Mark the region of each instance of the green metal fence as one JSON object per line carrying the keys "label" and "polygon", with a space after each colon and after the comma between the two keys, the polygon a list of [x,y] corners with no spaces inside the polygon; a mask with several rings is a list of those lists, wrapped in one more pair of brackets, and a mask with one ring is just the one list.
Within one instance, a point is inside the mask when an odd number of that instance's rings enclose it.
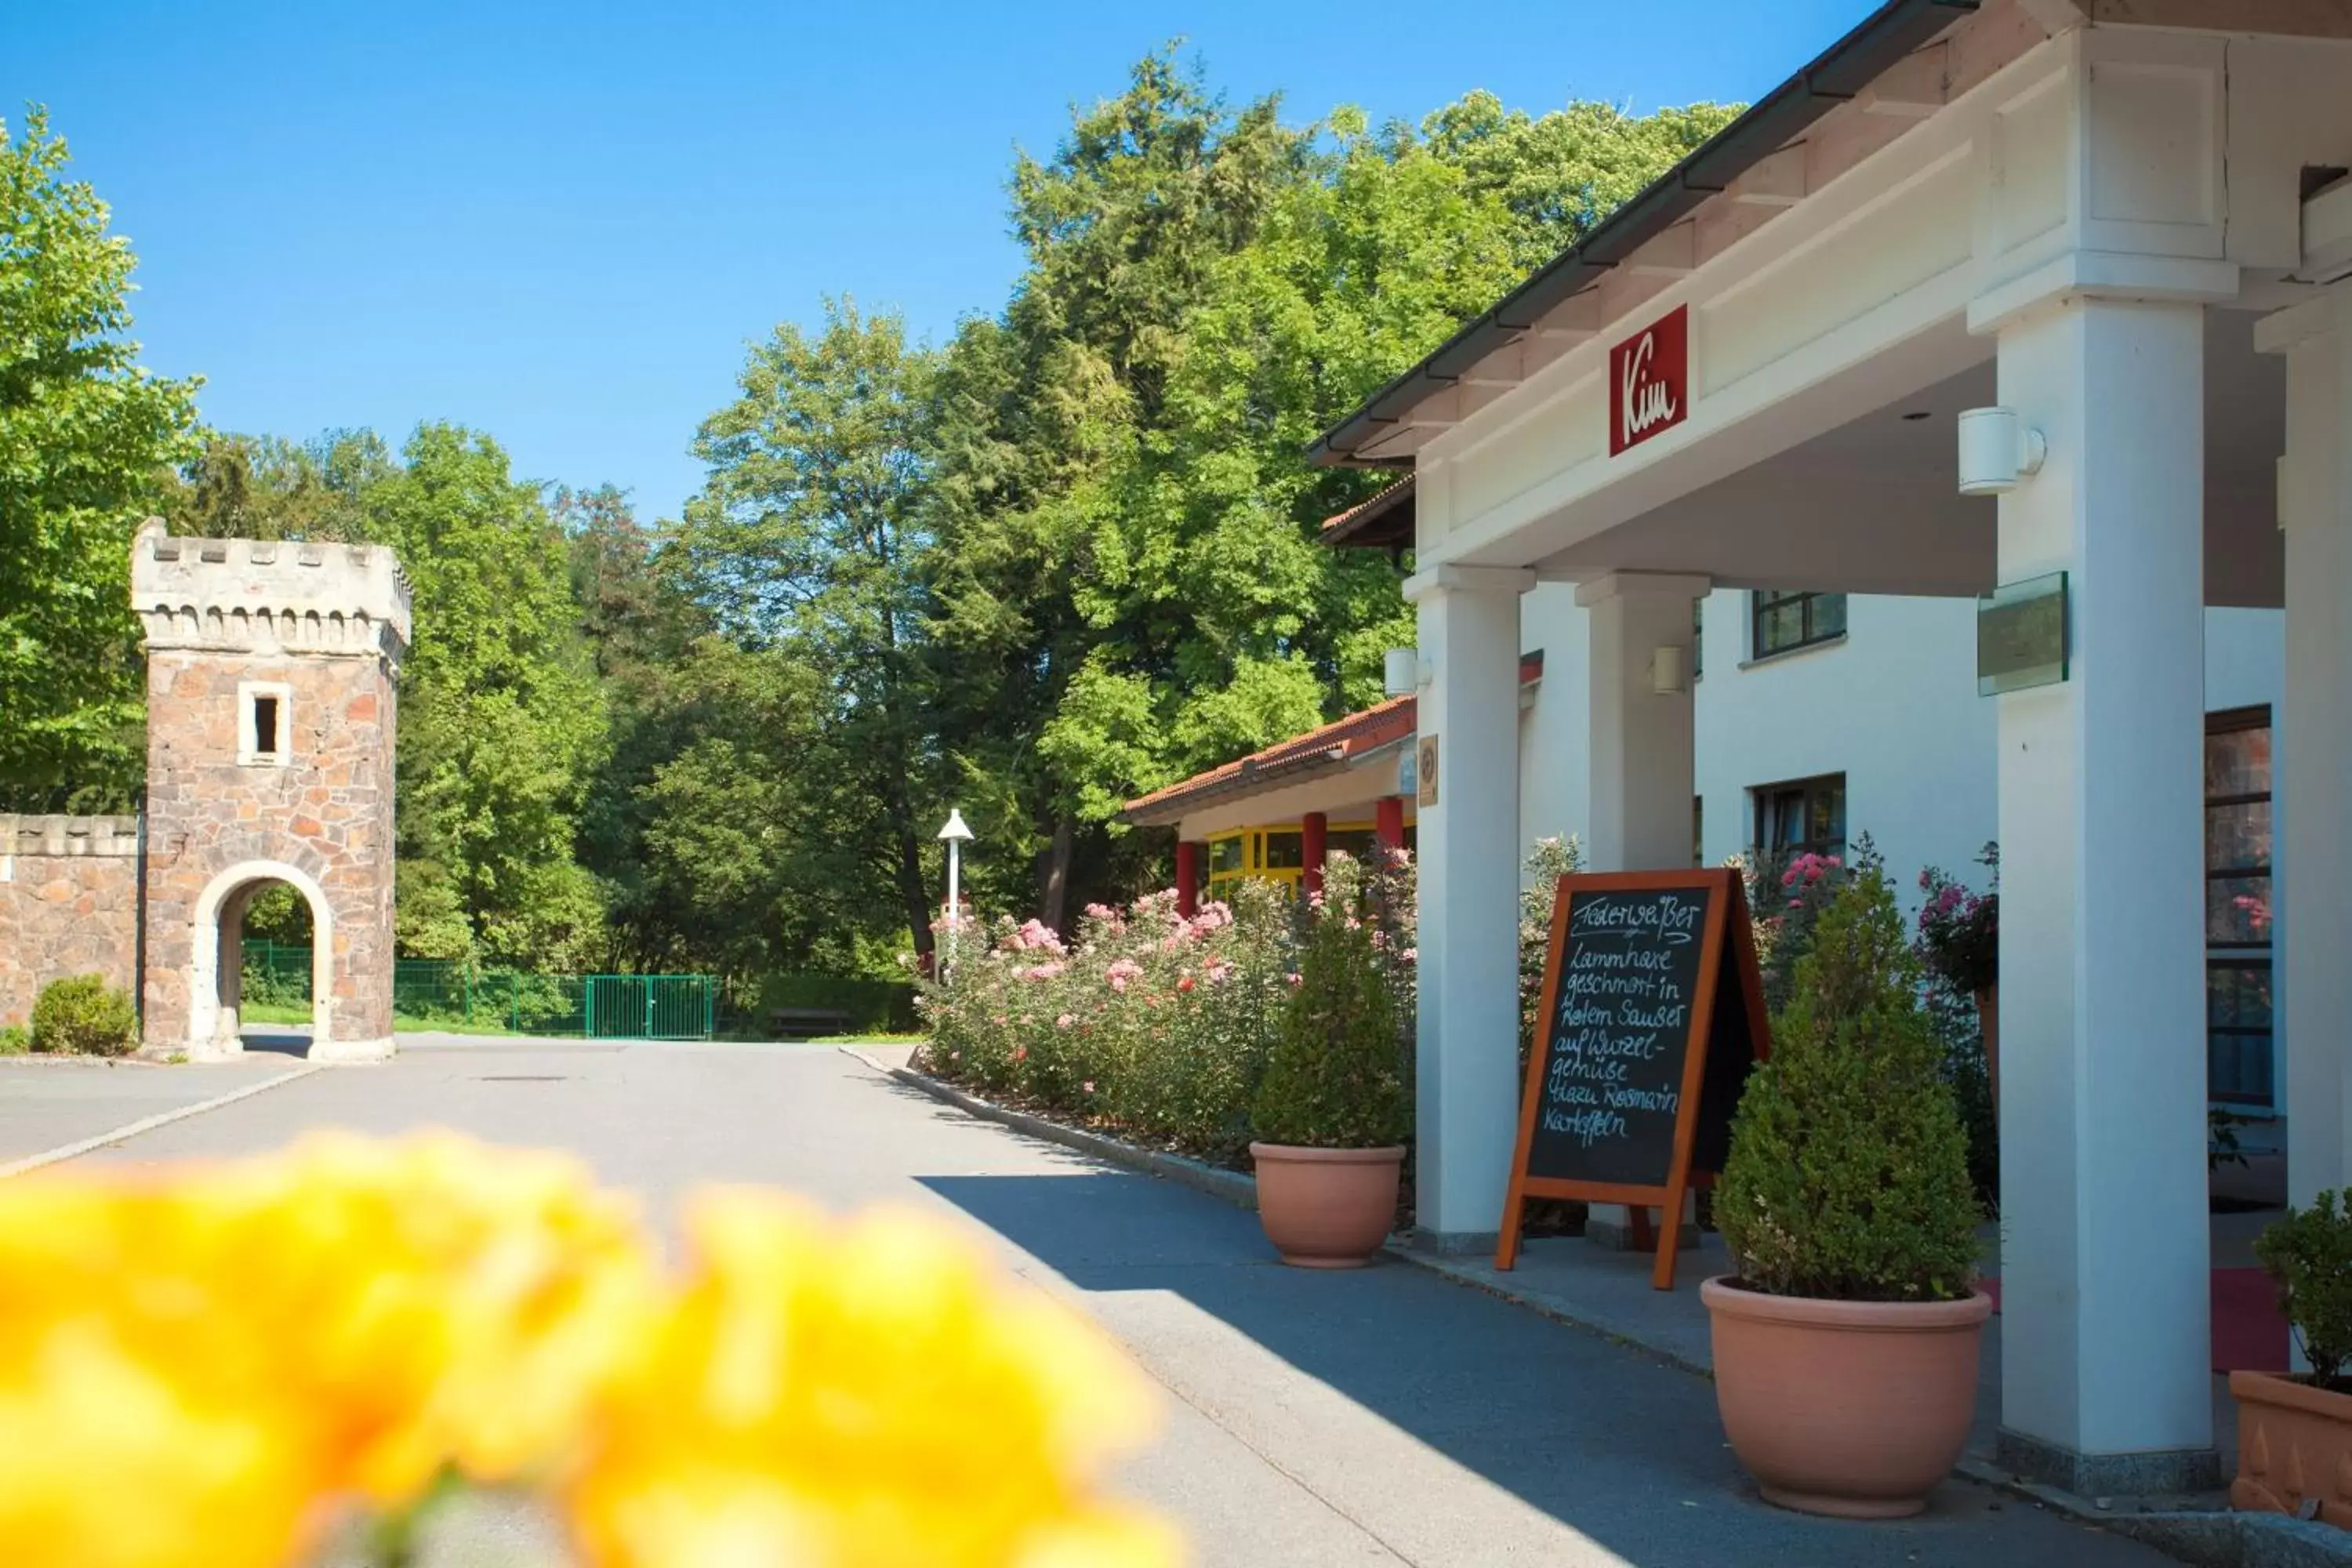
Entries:
{"label": "green metal fence", "polygon": [[[713,1035],[719,982],[708,975],[554,974],[483,967],[463,960],[403,959],[395,960],[392,996],[396,1018],[403,1023],[495,1028],[516,1034],[605,1038],[705,1039]],[[243,994],[248,1003],[304,1007],[310,1000],[311,949],[306,944],[284,944],[257,940],[244,943]]]}
{"label": "green metal fence", "polygon": [[712,1036],[715,1017],[715,989],[708,976],[601,974],[585,977],[586,1034],[599,1038],[708,1039]]}

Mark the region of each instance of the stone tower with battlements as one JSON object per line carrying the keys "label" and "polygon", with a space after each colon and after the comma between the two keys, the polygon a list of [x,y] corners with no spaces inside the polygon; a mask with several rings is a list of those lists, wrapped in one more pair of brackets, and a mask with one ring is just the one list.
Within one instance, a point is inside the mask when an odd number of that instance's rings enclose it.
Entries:
{"label": "stone tower with battlements", "polygon": [[391,550],[379,546],[172,537],[152,520],[133,543],[131,605],[143,624],[147,663],[148,783],[141,989],[146,1047],[205,1058],[236,1052],[242,916],[256,893],[276,882],[291,885],[309,906],[313,924],[313,1058],[365,1059],[391,1054],[394,946],[395,675],[410,635],[410,588]]}

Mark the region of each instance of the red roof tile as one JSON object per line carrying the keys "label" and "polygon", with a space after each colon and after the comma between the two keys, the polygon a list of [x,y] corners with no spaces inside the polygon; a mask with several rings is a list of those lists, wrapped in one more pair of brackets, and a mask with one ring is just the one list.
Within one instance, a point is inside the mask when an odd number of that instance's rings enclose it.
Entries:
{"label": "red roof tile", "polygon": [[[1417,729],[1417,699],[1410,695],[1398,697],[1127,802],[1119,816],[1137,825],[1167,825],[1183,809],[1216,798],[1269,788],[1300,774],[1344,765],[1369,753],[1411,738]],[[1520,678],[1523,684],[1540,679],[1543,660],[1541,649],[1522,655]]]}

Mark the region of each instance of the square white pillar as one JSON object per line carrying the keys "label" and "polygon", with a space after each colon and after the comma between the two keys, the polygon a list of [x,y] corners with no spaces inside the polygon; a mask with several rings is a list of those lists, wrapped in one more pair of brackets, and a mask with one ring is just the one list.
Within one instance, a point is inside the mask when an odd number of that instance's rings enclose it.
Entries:
{"label": "square white pillar", "polygon": [[[1696,836],[1695,802],[1696,713],[1692,682],[1695,605],[1712,585],[1706,576],[1626,572],[1609,574],[1578,585],[1576,600],[1587,613],[1589,699],[1588,785],[1589,812],[1585,862],[1594,871],[1680,869],[1692,864]],[[1585,1237],[1606,1248],[1633,1246],[1630,1212],[1623,1204],[1590,1205]],[[1672,649],[1680,678],[1678,690],[1659,691],[1657,659],[1662,649]],[[1699,1230],[1692,1224],[1680,1231],[1684,1246],[1696,1247]]]}
{"label": "square white pillar", "polygon": [[[1706,576],[1619,572],[1579,585],[1575,599],[1588,612],[1590,714],[1588,866],[1598,871],[1680,869],[1691,866],[1694,852],[1695,711],[1691,678],[1696,602],[1712,586]],[[1670,650],[1679,680],[1674,691],[1658,690],[1659,651]]]}
{"label": "square white pillar", "polygon": [[2279,723],[2273,908],[2277,963],[2273,1016],[2284,1048],[2288,1174],[2291,1201],[2305,1205],[2319,1191],[2352,1184],[2352,1078],[2345,1058],[2352,1026],[2352,906],[2343,891],[2352,881],[2352,837],[2343,817],[2352,796],[2352,285],[2338,284],[2323,297],[2260,322],[2256,346],[2286,356],[2286,448],[2280,468],[2280,515],[2284,535],[2284,688]]}
{"label": "square white pillar", "polygon": [[2072,669],[2065,682],[1999,697],[1999,795],[2002,872],[2000,962],[2003,1349],[2000,1455],[2011,1468],[2086,1494],[2146,1493],[2215,1484],[2210,1363],[2202,842],[2203,307],[2071,299],[2011,320],[1999,329],[1999,400],[2047,438],[2046,464],[1999,500],[1999,577],[2004,584],[2062,570],[2069,574]]}
{"label": "square white pillar", "polygon": [[1417,821],[1419,875],[1416,1161],[1418,1226],[1427,1243],[1448,1252],[1490,1250],[1498,1232],[1517,1128],[1518,1101],[1517,947],[1518,833],[1519,596],[1533,585],[1533,573],[1515,569],[1437,566],[1407,581],[1405,593],[1417,607],[1419,649],[1427,675],[1418,700],[1418,732],[1424,753]]}

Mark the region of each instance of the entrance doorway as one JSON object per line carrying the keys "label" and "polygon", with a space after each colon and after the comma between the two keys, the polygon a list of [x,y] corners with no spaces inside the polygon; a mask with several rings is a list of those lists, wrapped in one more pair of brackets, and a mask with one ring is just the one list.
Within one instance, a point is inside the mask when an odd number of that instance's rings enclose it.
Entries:
{"label": "entrance doorway", "polygon": [[190,995],[191,1052],[219,1058],[255,1048],[307,1056],[333,1037],[331,994],[332,920],[320,888],[306,873],[282,862],[243,862],[216,876],[196,903]]}

